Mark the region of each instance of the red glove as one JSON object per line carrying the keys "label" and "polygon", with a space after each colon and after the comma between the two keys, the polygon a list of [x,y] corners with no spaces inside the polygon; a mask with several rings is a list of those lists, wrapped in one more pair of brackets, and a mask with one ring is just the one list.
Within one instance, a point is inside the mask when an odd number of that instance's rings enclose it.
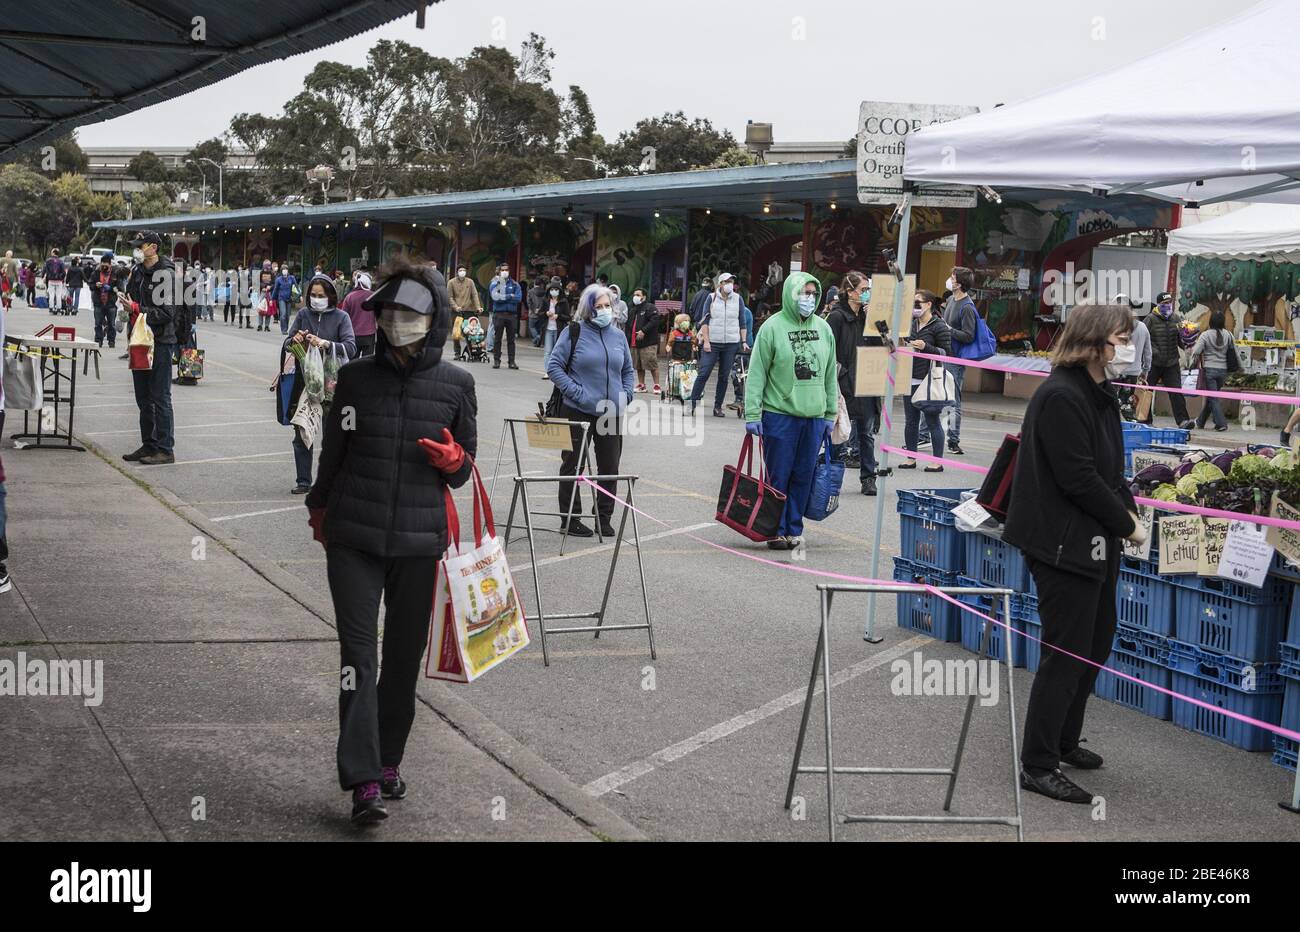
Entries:
{"label": "red glove", "polygon": [[460,469],[465,459],[465,450],[460,444],[456,442],[448,429],[444,428],[442,432],[443,441],[439,443],[424,437],[417,441],[426,452],[430,465],[445,473],[454,473]]}
{"label": "red glove", "polygon": [[323,525],[326,514],[326,508],[309,508],[309,525],[312,529],[313,535],[313,539],[325,546],[327,543],[323,529]]}

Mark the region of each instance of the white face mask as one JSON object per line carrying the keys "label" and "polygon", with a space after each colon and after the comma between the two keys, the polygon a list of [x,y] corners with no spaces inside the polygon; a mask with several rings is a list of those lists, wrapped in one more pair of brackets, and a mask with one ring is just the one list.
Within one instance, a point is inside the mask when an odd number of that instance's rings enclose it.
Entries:
{"label": "white face mask", "polygon": [[554,298],[558,297],[560,293],[558,289],[550,289],[549,293],[550,297]]}
{"label": "white face mask", "polygon": [[1115,352],[1113,363],[1123,369],[1133,364],[1136,360],[1136,349],[1131,343],[1126,345],[1118,345],[1114,347]]}
{"label": "white face mask", "polygon": [[498,273],[499,279],[503,281],[507,280],[509,275],[508,271],[502,271]]}
{"label": "white face mask", "polygon": [[135,248],[132,254],[134,261],[138,263],[143,262],[144,258],[143,250],[140,248]]}
{"label": "white face mask", "polygon": [[463,268],[457,271],[457,277],[462,278],[466,277],[466,272]]}
{"label": "white face mask", "polygon": [[329,305],[328,298],[314,296],[310,298],[311,307],[315,310],[322,311],[328,308]]}
{"label": "white face mask", "polygon": [[733,292],[734,288],[733,284],[731,282],[727,282],[722,285],[722,293],[729,296]]}
{"label": "white face mask", "polygon": [[633,301],[634,305],[638,305],[642,304],[644,300],[643,296],[639,295],[633,295]]}
{"label": "white face mask", "polygon": [[945,283],[945,289],[949,291],[956,291],[956,284],[953,278],[949,277]]}
{"label": "white face mask", "polygon": [[391,346],[406,346],[423,340],[428,333],[432,323],[432,316],[397,308],[383,308],[377,322]]}

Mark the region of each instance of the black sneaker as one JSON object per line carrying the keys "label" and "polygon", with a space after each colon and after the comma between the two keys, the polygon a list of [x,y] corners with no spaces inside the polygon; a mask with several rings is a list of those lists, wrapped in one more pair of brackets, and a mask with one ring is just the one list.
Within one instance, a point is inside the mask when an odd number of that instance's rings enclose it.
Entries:
{"label": "black sneaker", "polygon": [[0,562],[0,594],[9,591],[12,587],[11,581],[8,570],[4,563]]}
{"label": "black sneaker", "polygon": [[508,363],[508,369],[513,370],[518,370],[520,367],[516,363],[510,362],[512,363]]}
{"label": "black sneaker", "polygon": [[947,444],[947,451],[953,455],[965,455],[965,452],[958,443],[951,442]]}
{"label": "black sneaker", "polygon": [[603,537],[613,537],[616,533],[611,520],[603,518],[600,521],[600,532]]}
{"label": "black sneaker", "polygon": [[861,493],[866,496],[875,496],[878,494],[875,480],[874,478],[869,478],[861,483]]}
{"label": "black sneaker", "polygon": [[384,799],[403,799],[407,791],[407,786],[400,776],[398,768],[394,767],[384,767],[381,785],[381,794]]}
{"label": "black sneaker", "polygon": [[382,801],[380,782],[372,781],[367,783],[359,784],[353,788],[353,804],[351,820],[354,825],[364,825],[376,823],[387,818],[387,810]]}
{"label": "black sneaker", "polygon": [[1290,434],[1284,430],[1280,430],[1280,439],[1282,447],[1290,447]]}
{"label": "black sneaker", "polygon": [[1196,422],[1191,419],[1187,419],[1178,425],[1181,429],[1190,431],[1196,429]]}
{"label": "black sneaker", "polygon": [[767,541],[766,545],[768,549],[777,550],[789,550],[788,539],[783,537],[779,537]]}
{"label": "black sneaker", "polygon": [[310,486],[299,484],[292,489],[292,494],[297,495],[302,495],[310,492]]}
{"label": "black sneaker", "polygon": [[1082,747],[1077,747],[1070,752],[1061,754],[1060,762],[1079,769],[1094,770],[1103,766],[1103,758],[1098,754]]}
{"label": "black sneaker", "polygon": [[141,446],[133,452],[123,455],[122,460],[129,462],[136,462],[141,460],[148,456],[150,456],[156,451],[146,446]]}
{"label": "black sneaker", "polygon": [[1020,775],[1021,786],[1027,790],[1038,793],[1054,800],[1082,804],[1091,804],[1092,794],[1077,785],[1057,769],[1035,777],[1022,768]]}
{"label": "black sneaker", "polygon": [[502,366],[499,360],[498,361],[494,361],[493,366],[494,369],[498,369]]}
{"label": "black sneaker", "polygon": [[589,538],[594,536],[594,531],[579,519],[575,518],[570,521],[561,520],[561,531],[567,531],[568,536],[583,538]]}
{"label": "black sneaker", "polygon": [[175,464],[175,459],[174,454],[160,451],[156,451],[146,456],[142,457],[138,462],[142,465],[160,465]]}
{"label": "black sneaker", "polygon": [[713,416],[720,418],[725,417],[725,414],[722,408],[716,405],[713,410]]}

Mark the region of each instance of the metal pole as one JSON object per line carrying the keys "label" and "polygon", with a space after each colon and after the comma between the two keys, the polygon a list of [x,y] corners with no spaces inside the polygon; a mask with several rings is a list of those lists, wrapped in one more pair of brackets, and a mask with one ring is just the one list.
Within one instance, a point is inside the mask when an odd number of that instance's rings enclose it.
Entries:
{"label": "metal pole", "polygon": [[628,505],[624,513],[630,512],[631,516],[641,590],[648,629],[650,651],[652,661],[657,659],[647,588],[641,552],[641,544],[634,500],[634,491],[635,479],[629,479],[627,492],[628,496]]}
{"label": "metal pole", "polygon": [[835,842],[834,805],[834,774],[832,749],[831,706],[831,670],[829,654],[829,618],[833,591],[824,588],[821,592],[821,638],[823,643],[822,660],[822,670],[824,697],[825,743],[827,793],[827,813],[829,837],[830,842]]}
{"label": "metal pole", "polygon": [[[903,375],[897,354],[890,354],[890,377],[882,407],[882,418],[888,418],[883,428],[881,445],[892,445],[892,407],[898,379],[906,379],[905,385],[910,386],[910,366]],[[872,579],[879,579],[880,550],[888,475],[880,476],[876,505],[870,575]],[[907,198],[900,225],[897,265],[905,279],[911,215],[911,199]],[[895,289],[893,315],[890,335],[897,346],[901,335],[903,292],[904,282],[898,282]],[[863,637],[868,643],[879,643],[884,639],[875,634],[876,591],[868,594],[867,622]],[[878,461],[882,469],[888,470],[890,454],[883,449]]]}
{"label": "metal pole", "polygon": [[1009,594],[1003,594],[1004,605],[1003,614],[1009,626],[1004,638],[1006,648],[1005,659],[1007,678],[1007,693],[1012,779],[1016,810],[1017,840],[1023,842],[1024,838],[1023,828],[1024,824],[1019,776],[1020,770],[1018,751],[1014,689],[1013,636],[1015,636],[1011,613],[1011,598]]}

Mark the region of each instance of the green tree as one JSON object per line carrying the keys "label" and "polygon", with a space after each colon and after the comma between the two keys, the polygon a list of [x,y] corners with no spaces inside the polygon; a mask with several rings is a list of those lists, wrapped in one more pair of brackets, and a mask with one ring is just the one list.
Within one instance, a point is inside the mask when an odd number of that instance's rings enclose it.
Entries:
{"label": "green tree", "polygon": [[66,219],[71,228],[70,241],[61,244],[80,251],[94,244],[101,232],[92,226],[94,221],[124,216],[126,206],[122,196],[116,193],[102,194],[92,191],[85,176],[68,172],[59,176],[51,185],[51,192],[59,215]]}
{"label": "green tree", "polygon": [[142,219],[169,215],[175,212],[172,195],[163,184],[147,184],[142,191],[132,193],[130,200],[131,215],[133,219]]}
{"label": "green tree", "polygon": [[131,159],[127,166],[127,173],[137,180],[146,184],[163,185],[167,186],[168,191],[174,194],[174,190],[171,186],[173,179],[173,172],[159,156],[150,150],[143,150]]}
{"label": "green tree", "polygon": [[752,153],[742,146],[735,146],[724,151],[711,163],[704,167],[712,169],[742,167],[760,164],[760,160]]}
{"label": "green tree", "polygon": [[[84,174],[89,170],[89,160],[77,142],[73,133],[32,149],[26,150],[18,157],[17,161],[37,171],[53,177],[65,172]],[[53,147],[53,152],[49,152],[49,147]]]}
{"label": "green tree", "polygon": [[58,221],[51,194],[51,182],[25,164],[13,163],[0,166],[0,228],[8,248],[19,249],[22,244],[30,251],[43,254],[48,235],[58,227]]}
{"label": "green tree", "polygon": [[737,146],[737,139],[728,131],[716,131],[708,119],[689,120],[681,110],[658,117],[639,120],[633,130],[621,132],[616,142],[605,147],[602,158],[615,175],[639,174],[644,164],[648,172],[675,172],[710,166],[727,151]]}

